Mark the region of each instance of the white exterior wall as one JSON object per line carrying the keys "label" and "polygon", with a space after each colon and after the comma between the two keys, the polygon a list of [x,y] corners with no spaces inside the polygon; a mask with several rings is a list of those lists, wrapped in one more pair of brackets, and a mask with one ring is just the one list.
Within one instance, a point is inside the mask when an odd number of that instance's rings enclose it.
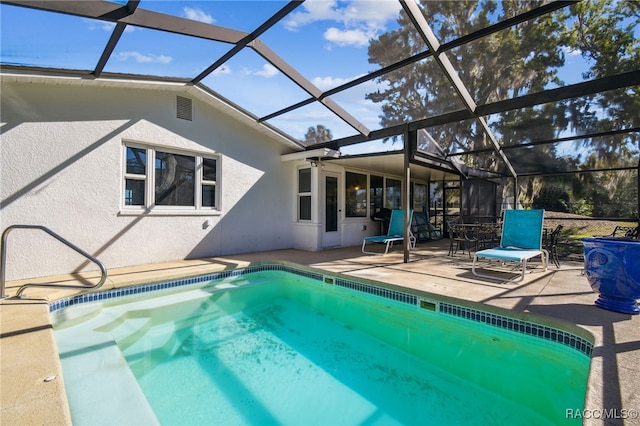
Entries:
{"label": "white exterior wall", "polygon": [[[280,161],[280,154],[292,151],[290,147],[200,100],[186,89],[132,88],[102,87],[98,85],[50,84],[3,80],[1,114],[2,124],[0,186],[2,205],[0,212],[0,229],[16,224],[44,225],[99,259],[109,268],[165,261],[304,246],[293,238],[295,191],[291,178],[296,165]],[[220,179],[217,189],[221,195],[219,212],[196,215],[133,215],[123,214],[123,141],[135,142],[205,154],[219,154]],[[40,231],[16,230],[9,234],[6,279],[10,280],[66,273],[95,267],[79,255]],[[176,118],[176,94],[193,99],[193,122]]]}
{"label": "white exterior wall", "polygon": [[[380,235],[381,229],[380,222],[375,221],[368,217],[346,217],[345,198],[344,194],[347,168],[333,164],[328,160],[319,167],[311,167],[311,185],[312,189],[311,220],[295,222],[293,228],[294,248],[312,251],[323,250],[327,245],[323,242],[324,228],[323,207],[324,199],[322,173],[332,173],[339,176],[340,195],[338,200],[340,213],[338,219],[339,240],[338,245],[343,247],[350,246],[361,246],[364,237]],[[291,178],[294,183],[293,188],[294,203],[292,207],[292,216],[297,219],[297,182],[298,176],[297,172],[298,168],[309,168],[309,161],[290,161],[295,164],[295,168],[291,172]],[[355,173],[370,174],[369,170],[347,169]],[[400,180],[403,177],[391,175],[384,176]],[[381,176],[384,174],[374,173]]]}

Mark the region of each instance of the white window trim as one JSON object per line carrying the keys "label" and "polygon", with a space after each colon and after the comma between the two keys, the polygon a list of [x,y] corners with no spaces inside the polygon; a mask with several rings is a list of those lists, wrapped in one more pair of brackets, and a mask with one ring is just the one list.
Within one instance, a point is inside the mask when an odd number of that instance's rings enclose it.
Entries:
{"label": "white window trim", "polygon": [[[221,203],[220,185],[221,167],[222,163],[220,155],[208,152],[202,152],[137,142],[123,141],[122,146],[122,171],[120,205],[119,216],[138,216],[142,215],[159,216],[209,216],[222,214]],[[194,157],[195,161],[194,190],[194,206],[155,206],[155,160],[157,151]],[[145,180],[145,206],[125,205],[126,180]],[[145,175],[127,173],[127,147],[142,149],[146,151],[147,162]],[[216,163],[216,181],[203,180],[203,158],[215,159]],[[202,187],[206,186],[215,186],[215,207],[202,206]]]}
{"label": "white window trim", "polygon": [[[300,223],[309,223],[313,222],[313,216],[314,218],[313,209],[313,171],[311,167],[307,166],[301,166],[296,168],[296,221]],[[308,219],[300,219],[300,198],[306,196],[310,197],[311,203],[311,217]],[[299,176],[300,170],[303,170],[307,168],[310,172],[310,190],[307,192],[300,192],[300,180]]]}
{"label": "white window trim", "polygon": [[[200,191],[197,191],[196,200],[196,204],[202,209],[219,210],[220,196],[218,189],[219,174],[220,158],[208,155],[206,156],[202,156],[196,157],[196,170],[198,170]],[[216,174],[215,181],[207,180],[204,177],[204,158],[211,159],[215,159],[216,163]],[[215,194],[214,207],[202,206],[202,189],[206,186],[214,188]]]}

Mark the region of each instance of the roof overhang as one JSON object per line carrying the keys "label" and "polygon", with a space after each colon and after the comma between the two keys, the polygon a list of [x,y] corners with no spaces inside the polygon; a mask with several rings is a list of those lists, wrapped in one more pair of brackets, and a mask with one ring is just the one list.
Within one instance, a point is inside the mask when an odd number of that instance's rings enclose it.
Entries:
{"label": "roof overhang", "polygon": [[[326,159],[327,163],[337,164],[349,170],[359,171],[401,178],[405,175],[404,162],[404,155],[403,151],[389,151],[389,152],[344,156],[333,159]],[[437,161],[429,162],[413,157],[410,164],[410,174],[412,179],[429,182],[459,180],[461,175],[453,166],[446,161],[436,162]]]}
{"label": "roof overhang", "polygon": [[327,148],[321,148],[281,155],[281,159],[283,162],[290,161],[302,160],[311,159],[316,159],[339,158],[341,154],[339,151],[334,150]]}

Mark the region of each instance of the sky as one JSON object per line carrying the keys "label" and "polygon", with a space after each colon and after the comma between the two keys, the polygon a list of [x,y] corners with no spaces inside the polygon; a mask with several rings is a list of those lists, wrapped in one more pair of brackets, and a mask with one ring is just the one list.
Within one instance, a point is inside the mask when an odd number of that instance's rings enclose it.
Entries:
{"label": "sky", "polygon": [[[395,21],[401,7],[397,1],[375,0],[376,7],[363,9],[363,1],[335,2],[306,2],[278,24],[261,36],[260,40],[279,55],[322,91],[327,90],[372,71],[377,67],[368,63],[367,49],[369,39],[398,26]],[[4,5],[0,9],[2,23],[1,63],[93,70],[114,28],[113,24]],[[183,77],[194,77],[229,50],[231,45],[128,26],[104,71]],[[203,80],[204,84],[259,117],[309,98],[306,93],[251,49],[245,49],[226,64]],[[250,32],[285,5],[286,1],[158,1],[142,0],[138,7],[208,23]],[[322,106],[311,106],[269,122],[294,137],[302,138],[310,126],[322,124],[331,129],[335,137],[353,136],[357,132]],[[370,129],[379,128],[380,107],[365,99],[365,93],[378,89],[374,82],[336,96],[334,100],[342,107],[354,113]]]}
{"label": "sky", "polygon": [[[398,27],[397,20],[401,7],[396,0],[308,0],[261,36],[260,40],[323,92],[377,69],[378,65],[368,63],[368,41]],[[0,8],[1,30],[0,63],[93,70],[114,28],[114,24],[82,18],[49,13],[1,4]],[[103,71],[191,78],[196,76],[233,47],[228,44],[128,26]],[[245,49],[205,79],[201,82],[258,117],[263,116],[309,98],[307,94],[252,49]],[[285,5],[287,1],[222,1],[218,0],[178,1],[142,0],[138,7],[246,32],[250,32]],[[335,139],[351,136],[357,132],[322,106],[316,103],[267,121],[295,138],[303,139],[309,127],[321,124],[330,129]],[[372,131],[380,128],[381,106],[366,99],[364,95],[385,88],[379,83],[372,81],[337,94],[331,98]],[[581,70],[586,66],[579,52],[565,52],[567,65],[560,75],[568,84],[581,81]],[[398,149],[397,145],[377,143],[378,150]]]}

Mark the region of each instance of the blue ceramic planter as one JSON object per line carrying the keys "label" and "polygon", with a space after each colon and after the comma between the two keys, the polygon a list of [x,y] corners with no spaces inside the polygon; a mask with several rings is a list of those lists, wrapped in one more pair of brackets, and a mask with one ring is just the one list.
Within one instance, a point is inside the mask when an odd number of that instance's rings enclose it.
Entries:
{"label": "blue ceramic planter", "polygon": [[640,297],[640,241],[631,239],[599,237],[601,238],[583,238],[585,275],[593,290],[600,294],[595,303],[599,307],[609,310],[629,314],[640,314],[640,308],[636,302]]}

